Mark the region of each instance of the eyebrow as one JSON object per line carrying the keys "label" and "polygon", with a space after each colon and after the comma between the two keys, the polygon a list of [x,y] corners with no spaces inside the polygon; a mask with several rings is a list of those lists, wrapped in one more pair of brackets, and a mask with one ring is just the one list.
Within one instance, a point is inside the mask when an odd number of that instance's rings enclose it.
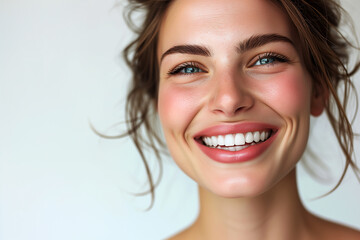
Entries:
{"label": "eyebrow", "polygon": [[262,35],[256,35],[252,36],[244,41],[240,42],[237,48],[238,53],[242,53],[258,47],[260,47],[269,43],[274,42],[286,42],[291,44],[295,46],[293,42],[287,37],[277,34],[266,34]]}
{"label": "eyebrow", "polygon": [[212,55],[211,54],[209,50],[205,47],[200,45],[178,45],[169,49],[163,54],[162,55],[160,61],[161,62],[165,56],[172,54],[178,53],[195,55],[206,56],[208,57]]}
{"label": "eyebrow", "polygon": [[[263,34],[261,35],[256,35],[252,36],[245,40],[240,42],[236,48],[238,53],[242,53],[250,50],[267,44],[273,42],[286,42],[291,44],[295,46],[293,42],[287,37],[277,34]],[[199,45],[177,45],[172,47],[162,54],[160,60],[160,64],[164,58],[168,55],[179,53],[184,54],[198,55],[207,57],[211,56],[211,52],[207,47]]]}

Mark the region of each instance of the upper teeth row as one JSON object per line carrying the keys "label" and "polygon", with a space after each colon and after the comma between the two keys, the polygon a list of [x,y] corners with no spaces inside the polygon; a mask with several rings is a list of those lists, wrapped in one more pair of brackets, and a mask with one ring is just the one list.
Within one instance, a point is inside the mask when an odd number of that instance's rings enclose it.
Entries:
{"label": "upper teeth row", "polygon": [[207,137],[202,137],[203,142],[208,146],[233,146],[237,145],[238,146],[245,145],[246,143],[259,142],[260,140],[263,141],[269,138],[270,134],[271,131],[263,131],[261,132],[257,131],[255,132],[249,132],[245,133],[245,134],[241,133],[222,135]]}

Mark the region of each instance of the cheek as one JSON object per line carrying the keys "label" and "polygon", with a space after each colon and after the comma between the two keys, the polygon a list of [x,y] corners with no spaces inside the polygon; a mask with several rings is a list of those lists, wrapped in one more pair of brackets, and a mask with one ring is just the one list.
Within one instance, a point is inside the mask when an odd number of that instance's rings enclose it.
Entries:
{"label": "cheek", "polygon": [[307,73],[298,69],[291,69],[291,70],[278,74],[267,81],[262,89],[263,101],[269,106],[286,122],[282,137],[282,141],[278,148],[277,154],[277,159],[288,159],[278,168],[282,168],[283,172],[287,173],[289,169],[292,169],[303,153],[307,144],[309,125],[311,94],[311,79],[307,74]]}
{"label": "cheek", "polygon": [[160,85],[158,99],[158,111],[161,122],[165,132],[170,129],[175,130],[184,129],[190,123],[193,118],[195,114],[197,109],[196,104],[199,103],[199,94],[193,89],[186,88],[170,84],[166,85]]}
{"label": "cheek", "polygon": [[189,161],[190,157],[187,150],[188,142],[187,130],[189,125],[190,125],[198,112],[200,108],[200,103],[203,96],[203,89],[192,87],[186,87],[179,85],[170,83],[168,84],[160,84],[158,99],[158,112],[162,127],[170,154],[178,166],[186,173],[190,176],[194,176],[192,165]]}
{"label": "cheek", "polygon": [[297,71],[288,71],[273,77],[271,81],[267,81],[262,87],[262,98],[265,99],[268,104],[278,112],[284,115],[291,116],[297,115],[303,111],[310,112],[310,106],[311,84],[310,78],[305,74],[301,72]]}

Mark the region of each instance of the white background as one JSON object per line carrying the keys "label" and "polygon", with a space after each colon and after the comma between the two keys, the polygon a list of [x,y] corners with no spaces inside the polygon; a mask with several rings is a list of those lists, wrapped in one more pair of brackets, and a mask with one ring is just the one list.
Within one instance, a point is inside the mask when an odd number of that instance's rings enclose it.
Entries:
{"label": "white background", "polygon": [[[139,157],[129,139],[111,140],[102,139],[90,130],[89,120],[103,133],[116,134],[125,129],[124,125],[111,126],[123,120],[125,95],[130,75],[120,57],[120,51],[132,37],[123,20],[121,6],[115,7],[115,0],[0,0],[0,240],[107,239],[163,239],[191,223],[198,209],[195,184],[180,172],[170,158],[164,161],[164,175],[157,191],[155,205],[151,211],[143,211],[149,205],[149,197],[135,197],[131,194],[146,189],[145,173]],[[310,145],[315,147],[319,156],[332,167],[333,178],[327,185],[314,182],[300,167],[299,172],[301,195],[308,209],[320,215],[360,229],[360,186],[350,171],[340,188],[329,196],[318,200],[311,200],[332,189],[341,170],[341,155],[326,120],[324,116],[315,123]],[[360,22],[360,1],[343,1],[356,23]],[[152,166],[156,174],[156,161],[151,161]],[[359,149],[360,144],[358,139],[355,147]],[[360,31],[360,23],[355,27]],[[359,150],[356,157],[360,158]],[[359,74],[356,78],[359,83]],[[356,124],[360,122],[357,117]]]}

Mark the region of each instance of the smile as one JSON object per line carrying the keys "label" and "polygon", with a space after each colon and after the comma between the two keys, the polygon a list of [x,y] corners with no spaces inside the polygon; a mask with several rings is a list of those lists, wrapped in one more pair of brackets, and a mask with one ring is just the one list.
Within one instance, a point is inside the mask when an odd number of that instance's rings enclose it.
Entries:
{"label": "smile", "polygon": [[201,151],[211,159],[217,162],[224,163],[238,163],[253,160],[261,156],[271,145],[278,135],[278,128],[267,124],[259,123],[240,123],[242,124],[228,125],[220,125],[207,128],[195,135],[194,139]]}
{"label": "smile", "polygon": [[230,134],[224,135],[210,136],[202,137],[203,144],[208,147],[220,149],[230,151],[239,151],[263,141],[265,141],[271,136],[272,130],[265,130],[263,131],[259,131],[243,133]]}

